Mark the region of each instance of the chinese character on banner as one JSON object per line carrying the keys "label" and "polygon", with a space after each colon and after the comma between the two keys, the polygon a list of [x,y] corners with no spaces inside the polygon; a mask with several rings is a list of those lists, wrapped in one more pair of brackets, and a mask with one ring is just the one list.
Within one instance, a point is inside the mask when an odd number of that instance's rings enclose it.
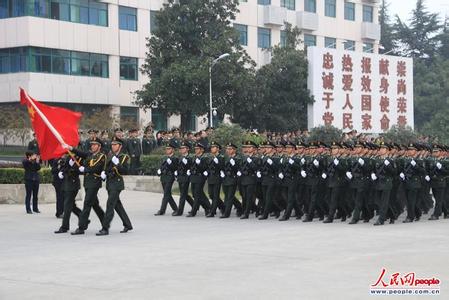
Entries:
{"label": "chinese character on banner", "polygon": [[386,114],[384,114],[380,121],[381,125],[381,129],[384,131],[387,131],[390,127],[390,120]]}
{"label": "chinese character on banner", "polygon": [[326,101],[326,109],[329,109],[330,107],[330,102],[334,100],[333,95],[333,93],[331,92],[324,92],[323,95],[324,95],[322,99],[324,101]]}
{"label": "chinese character on banner", "polygon": [[352,74],[344,74],[342,75],[343,91],[353,91],[353,90],[352,86],[353,82]]}
{"label": "chinese character on banner", "polygon": [[343,129],[353,129],[353,126],[352,113],[343,113]]}
{"label": "chinese character on banner", "polygon": [[388,93],[389,83],[388,84],[388,79],[384,77],[381,78],[380,91],[378,92],[383,93],[387,94]]}
{"label": "chinese character on banner", "polygon": [[342,58],[342,71],[347,72],[352,72],[353,70],[353,64],[351,56],[347,54],[344,54]]}
{"label": "chinese character on banner", "polygon": [[390,99],[386,96],[381,96],[380,105],[381,112],[386,113],[384,112],[388,113],[389,111]]}
{"label": "chinese character on banner", "polygon": [[397,99],[397,112],[400,113],[407,113],[407,100],[403,97],[401,97]]}
{"label": "chinese character on banner", "polygon": [[372,116],[366,113],[367,114],[362,115],[362,130],[368,130],[372,129],[371,121],[372,117]]}
{"label": "chinese character on banner", "polygon": [[332,112],[325,112],[323,115],[322,119],[323,119],[324,123],[327,127],[327,125],[332,125],[333,121],[334,121],[334,117]]}
{"label": "chinese character on banner", "polygon": [[403,61],[399,61],[397,64],[397,76],[400,77],[405,77],[406,75],[406,63]]}
{"label": "chinese character on banner", "polygon": [[323,55],[323,68],[329,70],[334,68],[333,59],[333,55],[332,55],[328,52],[324,54]]}
{"label": "chinese character on banner", "polygon": [[387,59],[380,59],[379,62],[379,74],[382,75],[389,75],[389,60]]}
{"label": "chinese character on banner", "polygon": [[400,115],[399,117],[398,115],[397,124],[401,127],[405,127],[407,124],[407,120],[406,116]]}
{"label": "chinese character on banner", "polygon": [[364,75],[361,79],[361,91],[364,92],[371,92],[371,78],[369,76]]}
{"label": "chinese character on banner", "polygon": [[361,63],[362,73],[367,74],[371,73],[371,58],[367,57],[363,57]]}
{"label": "chinese character on banner", "polygon": [[371,99],[372,101],[371,95],[362,95],[361,98],[361,110],[364,111],[371,111]]}
{"label": "chinese character on banner", "polygon": [[322,73],[323,89],[329,90],[333,90],[334,88],[334,77],[333,73],[329,73],[327,74],[324,72]]}
{"label": "chinese character on banner", "polygon": [[351,103],[350,99],[350,95],[348,94],[346,94],[346,99],[345,104],[342,108],[344,111],[344,109],[349,108],[351,110],[353,109],[353,105]]}
{"label": "chinese character on banner", "polygon": [[401,93],[405,95],[406,93],[406,83],[404,79],[400,79],[398,80],[397,89],[397,94],[401,94]]}

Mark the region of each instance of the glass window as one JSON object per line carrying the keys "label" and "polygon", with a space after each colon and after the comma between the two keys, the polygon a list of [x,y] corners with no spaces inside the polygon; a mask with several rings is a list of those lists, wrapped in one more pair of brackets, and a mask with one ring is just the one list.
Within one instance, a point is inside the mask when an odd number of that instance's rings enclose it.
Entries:
{"label": "glass window", "polygon": [[60,50],[53,50],[52,53],[52,73],[63,74],[70,74],[70,51]]}
{"label": "glass window", "polygon": [[373,7],[368,5],[363,5],[363,22],[368,22],[372,23],[373,21]]}
{"label": "glass window", "polygon": [[344,42],[344,49],[346,50],[355,51],[355,41],[348,40]]}
{"label": "glass window", "polygon": [[258,0],[258,4],[261,5],[269,5],[271,4],[271,0]]}
{"label": "glass window", "polygon": [[330,17],[336,17],[336,0],[325,0],[325,16]]}
{"label": "glass window", "polygon": [[137,58],[127,57],[120,57],[120,79],[129,80],[138,80],[138,60]]}
{"label": "glass window", "polygon": [[248,42],[247,27],[248,29],[247,25],[235,24],[233,26],[239,33],[239,41],[241,45],[247,46]]}
{"label": "glass window", "polygon": [[41,17],[49,17],[50,15],[50,1],[48,0],[32,0],[28,2],[29,5],[33,5],[34,7],[34,14],[32,14],[30,15]]}
{"label": "glass window", "polygon": [[285,47],[286,45],[287,40],[286,39],[286,32],[285,30],[281,30],[280,33],[280,45],[281,47]]}
{"label": "glass window", "polygon": [[4,18],[8,18],[9,16],[9,6],[8,4],[9,0],[0,0],[0,19]]}
{"label": "glass window", "polygon": [[154,125],[154,129],[157,131],[163,130],[167,130],[167,117],[160,109],[156,108],[152,108],[151,111],[151,121]]}
{"label": "glass window", "polygon": [[72,52],[71,55],[71,74],[76,75],[80,75],[89,76],[90,74],[90,69],[89,62],[90,58],[89,57],[89,53],[77,52]]}
{"label": "glass window", "polygon": [[100,77],[108,77],[108,57],[107,55],[99,54],[90,54],[90,74],[91,76]]}
{"label": "glass window", "polygon": [[363,46],[363,52],[369,53],[373,53],[374,51],[374,44],[372,43],[364,43]]}
{"label": "glass window", "polygon": [[304,45],[307,47],[312,46],[316,46],[316,37],[315,35],[305,34],[304,35]]}
{"label": "glass window", "polygon": [[137,9],[129,7],[121,6],[119,6],[119,28],[123,30],[137,31]]}
{"label": "glass window", "polygon": [[107,4],[103,3],[96,2],[90,1],[89,4],[89,24],[104,26],[107,26],[108,22],[107,17],[107,8],[108,10]]}
{"label": "glass window", "polygon": [[69,0],[52,0],[51,5],[50,13],[50,17],[53,19],[65,21],[70,21],[70,9]]}
{"label": "glass window", "polygon": [[325,37],[325,48],[334,48],[335,50],[336,46],[336,38],[329,37]]}
{"label": "glass window", "polygon": [[349,20],[354,21],[355,19],[355,3],[351,2],[346,2],[345,0],[345,7],[344,14],[345,20]]}
{"label": "glass window", "polygon": [[290,10],[295,10],[295,0],[281,0],[281,7],[284,7]]}
{"label": "glass window", "polygon": [[316,13],[316,0],[305,0],[304,5],[304,10],[308,12]]}
{"label": "glass window", "polygon": [[158,25],[157,26],[157,21],[156,17],[159,12],[157,11],[150,11],[150,32],[152,33],[157,29]]}
{"label": "glass window", "polygon": [[10,1],[10,16],[13,17],[23,16],[27,14],[25,12],[26,4],[26,0],[16,0],[14,1]]}
{"label": "glass window", "polygon": [[263,49],[270,48],[271,46],[271,30],[267,28],[258,28],[258,47]]}

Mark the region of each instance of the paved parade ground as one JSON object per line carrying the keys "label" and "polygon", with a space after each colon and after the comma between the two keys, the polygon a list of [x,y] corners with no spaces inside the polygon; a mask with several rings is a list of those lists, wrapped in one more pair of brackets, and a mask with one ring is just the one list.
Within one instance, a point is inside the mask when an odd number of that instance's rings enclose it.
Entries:
{"label": "paved parade ground", "polygon": [[[109,236],[98,237],[94,234],[101,228],[95,214],[91,214],[92,223],[84,236],[56,235],[52,232],[60,227],[60,221],[54,217],[54,204],[40,206],[41,214],[26,215],[24,207],[17,205],[0,205],[0,299],[214,299],[380,299],[369,295],[369,286],[377,281],[383,266],[389,274],[415,272],[417,277],[436,278],[441,279],[441,295],[435,298],[447,299],[449,292],[449,220],[431,221],[424,220],[417,223],[387,225],[375,227],[371,224],[350,225],[337,221],[331,225],[319,222],[305,223],[295,220],[280,222],[274,219],[260,221],[251,216],[249,220],[241,220],[235,217],[228,219],[206,219],[202,212],[195,218],[173,217],[169,214],[158,217],[153,215],[158,209],[162,195],[142,192],[123,191],[122,198],[135,230],[126,234],[120,234],[121,222],[114,218]],[[103,208],[106,196],[103,188],[99,194]],[[72,217],[72,230],[76,229],[75,217]]]}

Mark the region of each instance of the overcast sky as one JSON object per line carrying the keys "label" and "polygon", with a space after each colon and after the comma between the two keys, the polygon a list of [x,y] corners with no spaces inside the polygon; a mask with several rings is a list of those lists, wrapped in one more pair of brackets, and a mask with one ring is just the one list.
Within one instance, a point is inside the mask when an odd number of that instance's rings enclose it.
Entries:
{"label": "overcast sky", "polygon": [[[416,0],[387,0],[390,4],[389,8],[390,14],[393,18],[397,14],[403,21],[408,19],[412,10],[416,7]],[[436,12],[440,13],[441,20],[444,20],[445,16],[449,16],[449,0],[425,0],[425,5],[428,9],[428,10],[432,12]]]}

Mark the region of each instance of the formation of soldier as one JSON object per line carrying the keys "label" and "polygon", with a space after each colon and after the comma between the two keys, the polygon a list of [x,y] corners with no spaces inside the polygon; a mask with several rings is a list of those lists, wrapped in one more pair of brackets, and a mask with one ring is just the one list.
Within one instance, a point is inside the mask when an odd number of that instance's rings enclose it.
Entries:
{"label": "formation of soldier", "polygon": [[[442,145],[410,144],[406,145],[357,141],[353,143],[347,142],[334,142],[329,145],[319,142],[295,142],[275,143],[268,141],[258,145],[251,141],[244,142],[239,154],[237,146],[231,143],[225,146],[225,155],[221,154],[222,146],[212,141],[207,148],[202,142],[191,144],[188,140],[178,143],[172,139],[165,147],[165,155],[158,171],[164,192],[160,209],[155,215],[164,215],[169,204],[175,217],[183,215],[186,201],[192,209],[186,215],[193,218],[200,208],[204,209],[206,217],[213,217],[220,211],[220,218],[229,218],[233,207],[240,219],[248,219],[252,213],[261,221],[273,216],[283,222],[293,217],[309,223],[316,218],[325,223],[331,223],[337,218],[343,222],[350,218],[349,224],[355,224],[360,221],[367,222],[375,218],[374,225],[382,225],[387,221],[394,223],[402,213],[406,211],[405,223],[417,221],[434,207],[430,220],[437,220],[443,213],[445,218],[449,218],[449,148]],[[172,190],[175,180],[179,185],[180,198],[178,205],[172,196]],[[203,192],[207,183],[208,196]],[[430,190],[435,199],[435,206],[431,195]],[[237,192],[241,197],[241,202],[237,197]]]}

